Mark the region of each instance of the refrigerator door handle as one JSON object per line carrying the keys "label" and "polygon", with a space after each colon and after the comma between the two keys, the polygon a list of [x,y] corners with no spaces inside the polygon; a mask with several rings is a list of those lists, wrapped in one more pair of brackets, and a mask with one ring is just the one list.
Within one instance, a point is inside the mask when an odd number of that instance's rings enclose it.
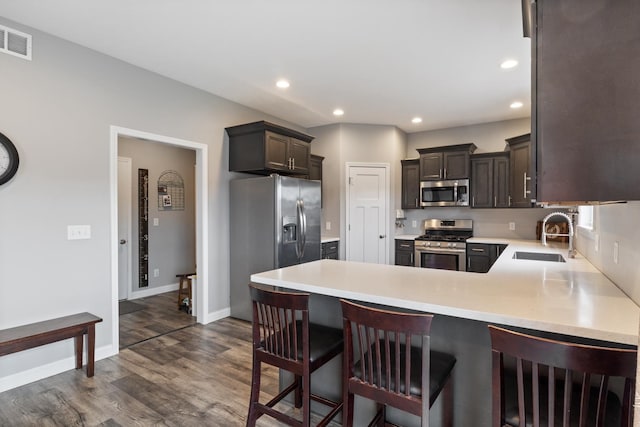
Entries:
{"label": "refrigerator door handle", "polygon": [[299,198],[296,202],[296,209],[297,221],[298,235],[295,243],[296,255],[299,262],[302,258],[302,251],[301,247],[302,237],[304,232],[303,227],[301,200]]}
{"label": "refrigerator door handle", "polygon": [[304,205],[304,201],[300,199],[299,203],[301,215],[301,240],[300,261],[304,257],[305,247],[306,249],[307,231],[307,218]]}

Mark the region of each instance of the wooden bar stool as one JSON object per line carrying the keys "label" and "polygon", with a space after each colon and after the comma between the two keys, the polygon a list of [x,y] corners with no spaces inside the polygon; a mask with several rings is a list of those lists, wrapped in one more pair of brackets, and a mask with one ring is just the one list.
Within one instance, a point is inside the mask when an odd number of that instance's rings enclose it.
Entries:
{"label": "wooden bar stool", "polygon": [[[430,330],[433,314],[412,314],[376,309],[341,300],[343,316],[345,348],[343,378],[343,399],[344,403],[343,426],[353,427],[354,398],[356,394],[377,402],[379,410],[370,425],[389,425],[385,418],[386,406],[388,405],[421,417],[421,427],[429,426],[429,409],[442,391],[446,400],[444,425],[451,425],[453,412],[451,374],[456,361],[453,356],[430,350]],[[412,337],[420,337],[421,347],[412,346]]]}
{"label": "wooden bar stool", "polygon": [[184,304],[183,303],[185,298],[188,298],[186,306],[189,313],[192,309],[192,281],[190,277],[197,273],[190,273],[186,274],[179,274],[175,276],[179,279],[179,286],[178,290],[177,305],[179,311]]}
{"label": "wooden bar stool", "polygon": [[[257,419],[265,414],[291,426],[310,426],[310,404],[312,399],[330,407],[330,412],[316,425],[325,427],[342,408],[342,402],[335,402],[325,398],[311,394],[310,387],[311,374],[343,351],[343,338],[341,330],[310,323],[308,307],[309,294],[284,292],[259,288],[250,284],[253,312],[253,361],[251,394],[247,422],[247,426],[255,426]],[[293,373],[294,381],[266,404],[260,403],[261,363],[268,364]],[[273,408],[285,397],[295,391],[295,407],[302,407],[302,422]]]}
{"label": "wooden bar stool", "polygon": [[[536,427],[547,426],[631,427],[632,423],[636,370],[637,350],[584,345],[541,338],[489,325],[491,339],[492,355],[492,426]],[[622,392],[622,400],[611,390],[617,385]]]}

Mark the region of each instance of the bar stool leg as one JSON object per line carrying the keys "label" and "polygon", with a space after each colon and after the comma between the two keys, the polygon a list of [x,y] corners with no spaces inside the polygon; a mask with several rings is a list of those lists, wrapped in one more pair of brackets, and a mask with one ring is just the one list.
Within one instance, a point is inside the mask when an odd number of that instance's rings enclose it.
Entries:
{"label": "bar stool leg", "polygon": [[253,361],[252,378],[252,382],[250,398],[249,405],[249,410],[246,427],[255,427],[257,419],[256,403],[259,402],[260,389],[261,373],[261,362],[256,360],[255,356]]}

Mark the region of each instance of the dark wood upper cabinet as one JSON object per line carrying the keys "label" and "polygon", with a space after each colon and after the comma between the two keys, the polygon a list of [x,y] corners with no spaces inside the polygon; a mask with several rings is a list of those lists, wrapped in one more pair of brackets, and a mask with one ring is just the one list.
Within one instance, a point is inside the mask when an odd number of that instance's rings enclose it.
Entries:
{"label": "dark wood upper cabinet", "polygon": [[420,208],[420,160],[418,159],[401,160],[402,174],[402,188],[401,205],[402,209],[416,209]]}
{"label": "dark wood upper cabinet", "polygon": [[309,180],[317,180],[322,181],[323,163],[325,157],[322,156],[311,154],[310,157]]}
{"label": "dark wood upper cabinet", "polygon": [[229,171],[267,175],[275,172],[286,175],[310,175],[310,143],[313,137],[300,132],[264,121],[225,128],[229,136]]}
{"label": "dark wood upper cabinet", "polygon": [[538,187],[537,200],[541,202],[640,200],[640,120],[640,2],[635,0],[536,0],[532,14],[534,27],[532,43],[532,124],[533,138],[537,145]]}
{"label": "dark wood upper cabinet", "polygon": [[322,182],[323,170],[323,165],[324,157],[322,156],[311,154],[310,157],[309,171],[308,180],[316,180],[321,181],[321,208],[324,204],[324,195]]}
{"label": "dark wood upper cabinet", "polygon": [[531,134],[525,134],[505,140],[509,144],[510,168],[510,185],[509,190],[511,198],[511,207],[531,207],[535,204],[536,198],[536,191],[537,175],[535,150],[531,138]]}
{"label": "dark wood upper cabinet", "polygon": [[471,177],[470,181],[471,189],[471,207],[476,208],[504,208],[509,207],[509,183],[510,179],[509,170],[509,152],[503,153],[485,153],[471,156]]}
{"label": "dark wood upper cabinet", "polygon": [[462,179],[469,178],[470,168],[469,157],[476,149],[475,143],[428,148],[417,149],[420,154],[420,180],[425,181],[434,180],[457,179]]}

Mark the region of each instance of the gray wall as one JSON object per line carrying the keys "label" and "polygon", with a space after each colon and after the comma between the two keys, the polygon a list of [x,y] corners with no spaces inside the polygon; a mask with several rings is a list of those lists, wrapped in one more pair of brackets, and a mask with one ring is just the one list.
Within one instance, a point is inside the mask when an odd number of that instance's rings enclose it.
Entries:
{"label": "gray wall", "polygon": [[[112,310],[110,218],[110,125],[208,144],[209,233],[204,237],[209,242],[209,315],[224,312],[229,307],[228,151],[225,127],[265,119],[288,126],[292,125],[261,113],[46,34],[1,18],[2,24],[33,35],[33,62],[0,53],[0,91],[3,100],[0,104],[0,130],[16,143],[21,159],[20,169],[12,181],[0,188],[0,329],[74,313],[87,311],[104,318],[96,330],[97,355],[117,352],[117,343],[112,342]],[[67,341],[0,358],[0,388],[27,378],[37,379],[41,373],[72,368],[73,342]],[[91,240],[66,240],[67,224],[91,224]]]}
{"label": "gray wall", "polygon": [[[594,231],[588,231],[578,228],[577,250],[582,254],[597,268],[626,293],[635,303],[640,305],[640,246],[637,242],[640,242],[640,202],[636,201],[623,204],[595,206],[594,215]],[[619,256],[618,263],[613,262],[614,242],[619,243]]]}
{"label": "gray wall", "polygon": [[416,149],[458,144],[473,143],[478,147],[475,153],[480,153],[504,151],[506,144],[505,139],[528,133],[530,132],[531,120],[529,118],[510,120],[480,124],[437,130],[414,133],[408,135],[406,158],[417,158],[419,155]]}
{"label": "gray wall", "polygon": [[[120,136],[118,143],[118,155],[132,159],[132,238],[130,247],[132,254],[132,291],[138,290],[139,277],[137,268],[138,264],[138,182],[137,175],[139,167],[149,171],[149,208],[149,259],[148,263],[149,271],[148,289],[177,283],[176,274],[196,272],[195,233],[195,151],[154,142]],[[157,185],[160,174],[168,170],[176,171],[182,178],[184,185],[184,210],[162,210],[158,209]],[[153,269],[159,269],[159,276],[154,278]],[[154,226],[154,218],[158,218],[158,226]]]}
{"label": "gray wall", "polygon": [[[324,197],[322,234],[326,236],[341,237],[340,254],[341,259],[345,259],[346,223],[346,166],[347,162],[378,163],[388,163],[390,167],[390,191],[388,217],[389,231],[393,234],[395,218],[395,209],[400,203],[400,189],[401,172],[400,161],[404,156],[406,148],[406,134],[393,126],[348,124],[339,124],[308,129],[309,133],[317,137],[312,143],[312,153],[325,156],[323,164],[323,197]],[[393,238],[389,238],[389,262],[393,262],[394,250]],[[326,221],[330,221],[332,225],[331,230],[326,230]]]}

